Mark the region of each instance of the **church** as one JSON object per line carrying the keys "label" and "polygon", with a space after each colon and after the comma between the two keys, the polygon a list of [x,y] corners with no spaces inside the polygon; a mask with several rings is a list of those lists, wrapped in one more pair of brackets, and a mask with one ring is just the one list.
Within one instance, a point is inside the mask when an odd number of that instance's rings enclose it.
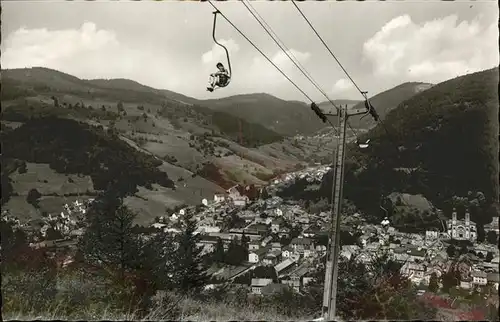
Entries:
{"label": "church", "polygon": [[475,242],[477,238],[477,232],[476,223],[470,220],[470,215],[468,211],[466,211],[465,218],[464,220],[457,220],[457,214],[456,209],[453,209],[452,215],[452,219],[447,221],[447,230],[448,234],[452,239],[459,240],[468,240],[472,242]]}

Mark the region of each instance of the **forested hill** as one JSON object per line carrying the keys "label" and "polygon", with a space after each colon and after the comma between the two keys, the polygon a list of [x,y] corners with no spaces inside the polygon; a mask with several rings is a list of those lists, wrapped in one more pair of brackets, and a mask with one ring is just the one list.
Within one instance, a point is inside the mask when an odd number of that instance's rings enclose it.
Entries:
{"label": "forested hill", "polygon": [[[72,120],[53,117],[45,117],[32,119],[16,129],[4,131],[1,136],[2,142],[10,142],[3,145],[2,154],[3,163],[13,160],[22,160],[28,162],[49,164],[52,169],[59,173],[68,173],[88,175],[92,178],[95,190],[105,190],[109,188],[118,189],[121,195],[135,194],[138,186],[150,187],[154,182],[168,188],[174,188],[174,183],[165,172],[160,171],[158,167],[162,165],[162,161],[151,155],[138,151],[121,139],[111,131],[106,131],[100,126],[93,126]],[[6,202],[9,196],[7,191],[13,190],[10,187],[2,193],[2,202]],[[2,181],[8,185],[7,172],[2,170]]]}
{"label": "forested hill", "polygon": [[[364,208],[378,209],[381,196],[385,196],[394,191],[414,193],[421,193],[436,205],[441,206],[453,196],[467,196],[469,191],[482,191],[489,201],[498,200],[499,190],[498,140],[499,126],[498,119],[499,107],[498,92],[499,72],[498,67],[459,77],[443,82],[404,101],[387,114],[385,121],[364,135],[362,139],[371,138],[370,148],[361,150],[351,146],[348,153],[346,171],[345,197]],[[325,196],[329,196],[331,176],[326,176],[322,191]]]}

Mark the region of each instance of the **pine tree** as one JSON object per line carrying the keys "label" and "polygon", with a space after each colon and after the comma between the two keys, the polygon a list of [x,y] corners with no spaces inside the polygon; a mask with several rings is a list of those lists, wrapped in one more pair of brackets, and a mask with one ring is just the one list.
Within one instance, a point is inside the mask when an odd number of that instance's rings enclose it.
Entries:
{"label": "pine tree", "polygon": [[437,273],[433,272],[430,277],[429,283],[429,287],[428,285],[430,291],[435,293],[436,292],[437,292],[439,288],[438,281]]}
{"label": "pine tree", "polygon": [[197,224],[193,217],[193,213],[188,213],[183,218],[184,231],[180,234],[176,236],[175,241],[177,245],[177,248],[174,255],[175,257],[175,267],[172,273],[172,280],[174,284],[181,292],[185,293],[195,291],[206,284],[208,280],[203,263],[203,258],[201,255],[202,248],[197,246],[197,242],[199,241],[199,236],[194,234],[197,228]]}
{"label": "pine tree", "polygon": [[238,265],[242,263],[248,256],[248,255],[245,250],[241,244],[234,240],[233,239],[229,245],[228,250],[226,256],[226,264],[233,265]]}
{"label": "pine tree", "polygon": [[14,227],[14,224],[3,219],[1,219],[0,223],[1,245],[1,257],[3,264],[11,260],[16,258],[20,250],[28,247],[27,237],[25,232],[21,229]]}
{"label": "pine tree", "polygon": [[249,243],[250,239],[248,236],[247,237],[243,231],[243,233],[241,239],[241,244],[242,252],[244,255],[242,261],[244,261],[248,259],[249,251]]}
{"label": "pine tree", "polygon": [[443,291],[448,292],[450,288],[457,286],[460,284],[461,275],[459,271],[456,269],[451,269],[451,270],[443,274],[442,278],[441,278],[443,286],[442,287]]}
{"label": "pine tree", "polygon": [[262,188],[261,194],[260,198],[262,199],[266,199],[270,198],[270,196],[266,188]]}
{"label": "pine tree", "polygon": [[122,280],[127,271],[133,270],[140,266],[139,251],[140,245],[137,237],[133,230],[133,221],[136,215],[123,205],[121,198],[111,195],[106,195],[96,201],[87,214],[88,222],[88,226],[84,235],[79,243],[79,248],[85,261],[102,266],[106,268],[117,269]]}
{"label": "pine tree", "polygon": [[142,262],[139,272],[143,277],[148,279],[151,289],[155,291],[158,289],[168,289],[172,288],[171,275],[175,268],[176,263],[175,262],[176,248],[173,236],[165,232],[161,231],[153,236],[142,244],[140,257]]}
{"label": "pine tree", "polygon": [[212,256],[213,261],[217,263],[223,263],[225,259],[224,245],[222,239],[218,238],[215,247],[215,249]]}

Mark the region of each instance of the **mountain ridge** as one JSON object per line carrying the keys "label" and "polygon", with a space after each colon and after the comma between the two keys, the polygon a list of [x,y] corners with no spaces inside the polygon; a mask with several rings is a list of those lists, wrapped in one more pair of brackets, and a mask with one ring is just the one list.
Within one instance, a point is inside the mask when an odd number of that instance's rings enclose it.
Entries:
{"label": "mountain ridge", "polygon": [[[74,120],[103,130],[104,135],[113,136],[116,143],[124,142],[157,160],[160,172],[165,173],[176,183],[177,189],[164,188],[153,183],[146,187],[139,185],[140,196],[128,196],[128,200],[144,213],[154,213],[169,205],[200,203],[202,198],[213,198],[213,193],[218,193],[235,184],[264,184],[276,174],[296,168],[302,162],[298,157],[300,150],[295,148],[285,148],[284,137],[262,126],[220,111],[215,111],[198,104],[189,105],[167,96],[164,91],[158,91],[130,80],[120,79],[111,82],[104,80],[87,81],[47,68],[2,70],[2,134],[17,130],[27,138],[38,130],[25,125],[37,120],[45,122],[53,118]],[[69,186],[65,184],[58,190],[50,186],[64,181],[67,174],[55,172],[47,167],[68,158],[54,149],[54,158],[41,160],[24,158],[29,174],[20,176],[21,183],[14,182],[14,194],[19,194],[6,204],[7,208],[40,215],[40,211],[27,204],[24,196],[26,188],[41,186],[35,179],[49,182],[43,188],[51,194],[57,191],[58,196],[43,195],[44,200],[49,198],[51,204],[63,202]],[[16,171],[7,173],[2,172],[2,184],[14,179]],[[87,181],[102,186],[95,182],[100,176],[95,176],[81,183],[83,193],[88,185]],[[73,150],[72,154],[78,155],[78,144],[69,144],[64,148]],[[79,124],[71,123],[74,130],[79,133]],[[91,139],[89,149],[100,141]],[[43,141],[41,147],[50,143]],[[39,175],[29,171],[40,171]]]}
{"label": "mountain ridge", "polygon": [[[498,67],[454,78],[435,85],[402,102],[395,108],[388,112],[383,125],[378,125],[360,136],[361,140],[371,139],[368,149],[361,150],[350,144],[346,165],[346,197],[366,209],[379,207],[379,196],[384,196],[396,191],[414,194],[421,194],[438,207],[447,207],[449,200],[455,195],[460,197],[468,195],[469,191],[482,191],[489,202],[498,202],[499,188],[498,143],[497,136],[499,132],[498,114],[499,110],[498,91],[499,73]],[[327,196],[331,173],[324,182],[323,193]],[[478,222],[485,221],[484,216],[478,215]]]}

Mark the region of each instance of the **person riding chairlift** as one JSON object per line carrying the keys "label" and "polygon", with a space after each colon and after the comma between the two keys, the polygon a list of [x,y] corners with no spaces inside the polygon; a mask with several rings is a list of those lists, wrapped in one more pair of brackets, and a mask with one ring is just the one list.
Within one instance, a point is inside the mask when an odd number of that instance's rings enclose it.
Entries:
{"label": "person riding chairlift", "polygon": [[209,84],[206,90],[211,92],[217,87],[224,87],[228,84],[230,77],[229,73],[228,72],[225,68],[222,63],[218,62],[216,66],[218,70],[216,73],[210,74]]}

